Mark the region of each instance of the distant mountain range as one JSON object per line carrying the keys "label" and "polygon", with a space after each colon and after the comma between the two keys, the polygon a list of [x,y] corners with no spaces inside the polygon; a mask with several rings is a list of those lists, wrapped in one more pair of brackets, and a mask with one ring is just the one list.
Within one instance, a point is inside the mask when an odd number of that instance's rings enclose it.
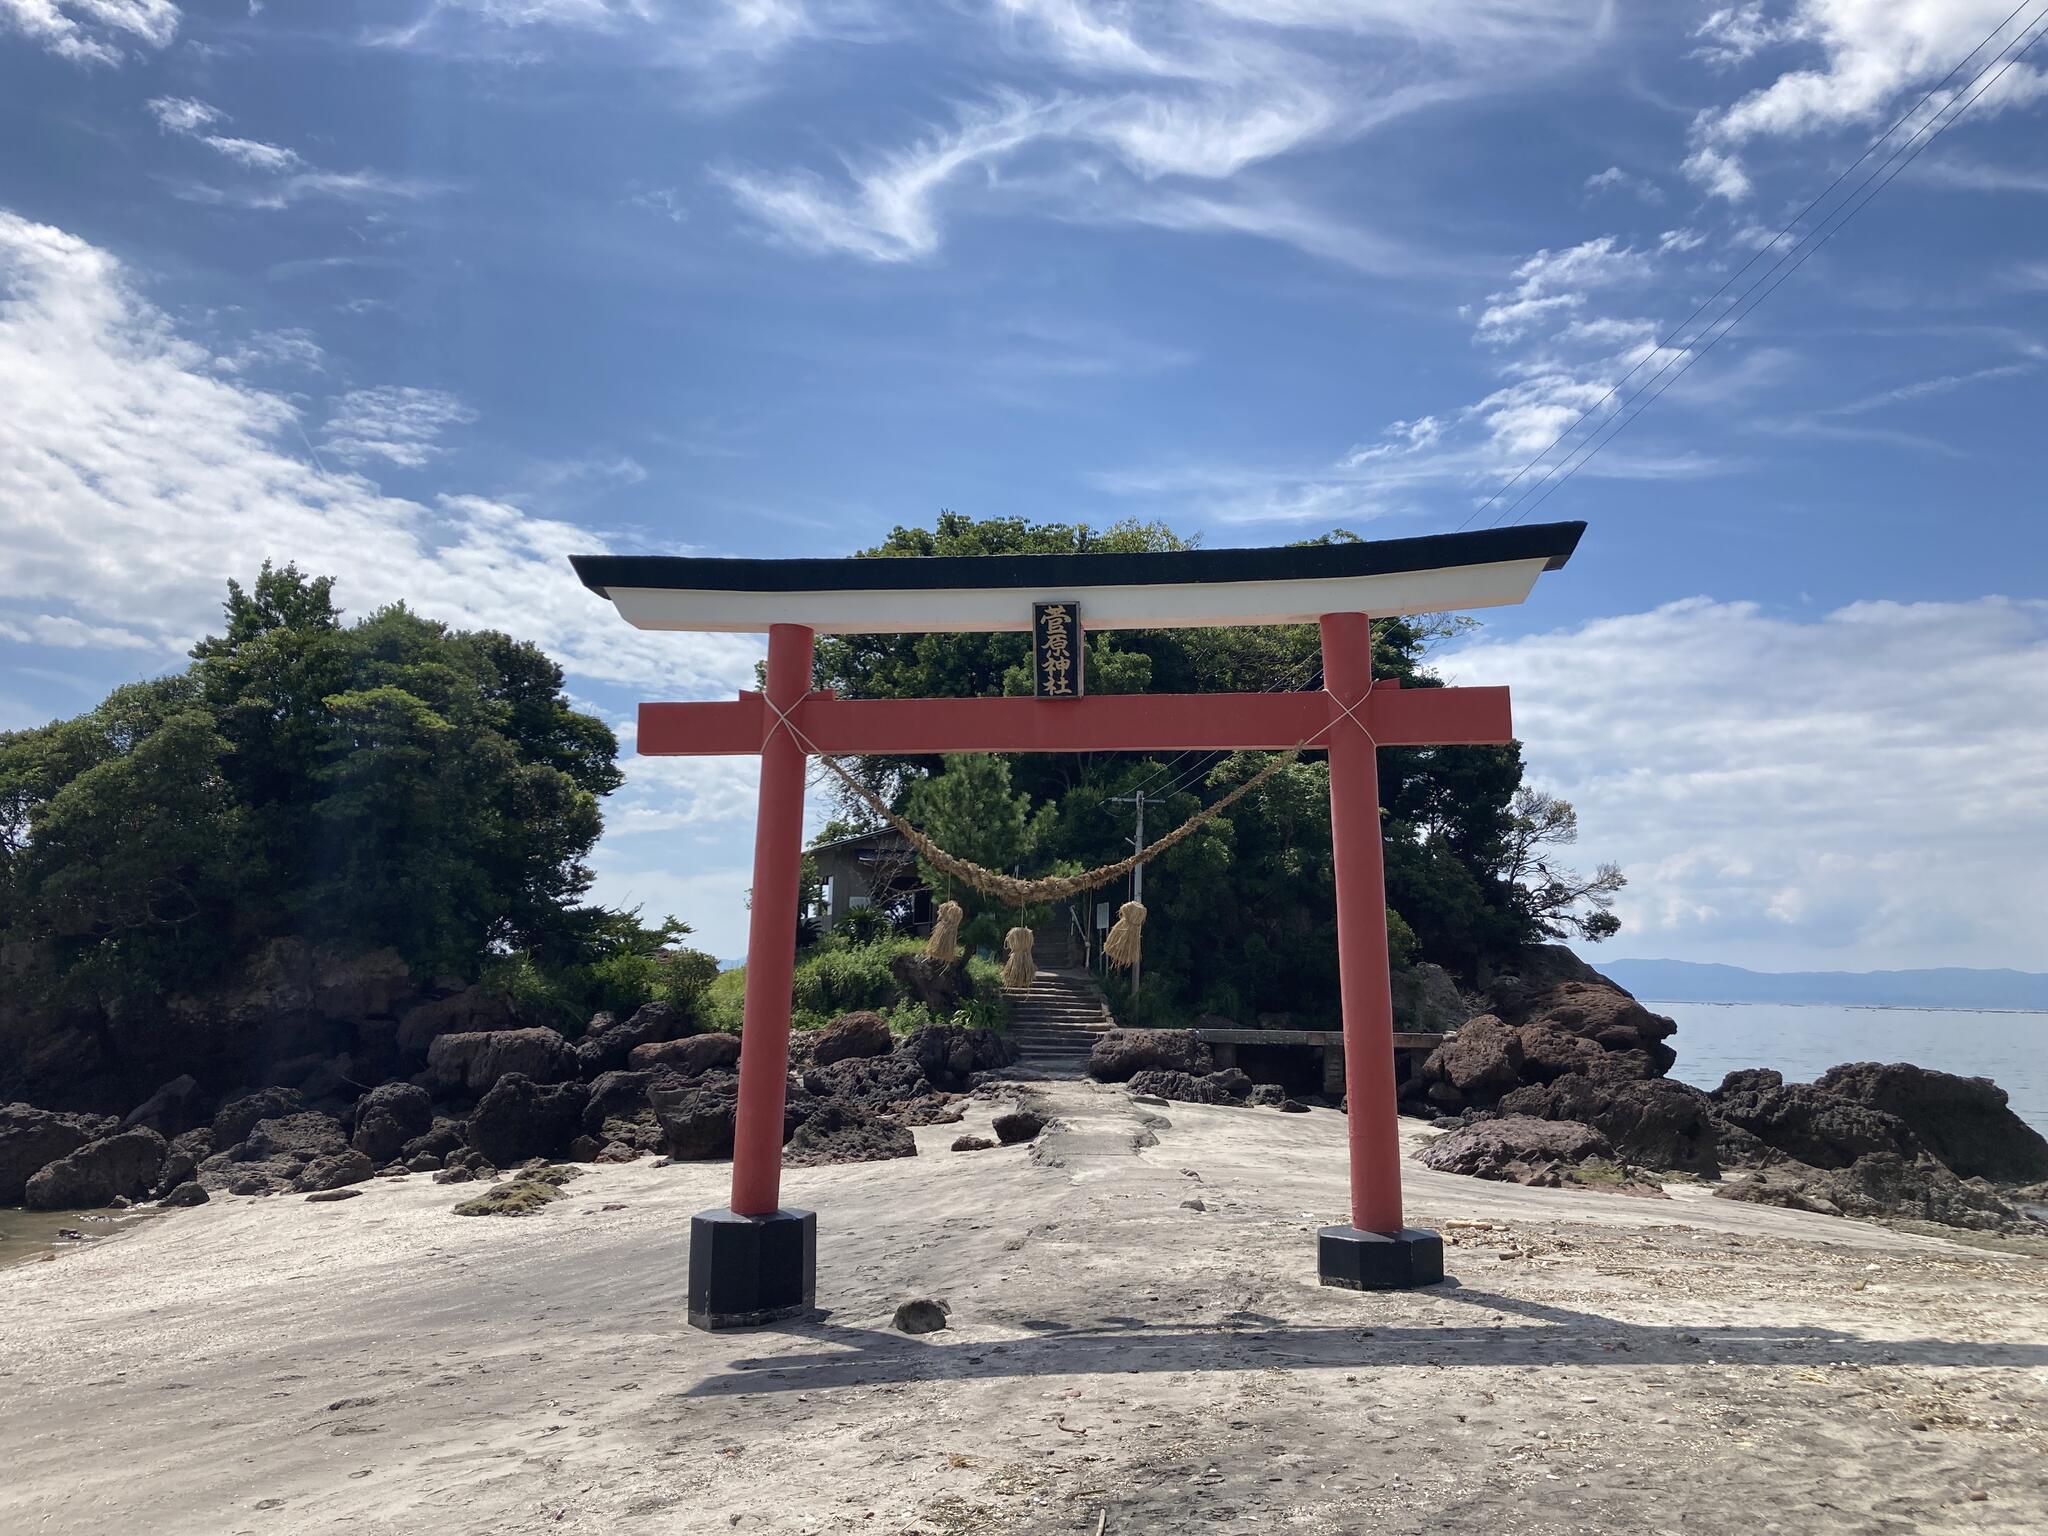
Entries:
{"label": "distant mountain range", "polygon": [[1759,972],[1728,965],[1662,960],[1605,960],[1592,956],[1596,968],[1644,1001],[1804,1004],[1921,1008],[2029,1010],[2048,1011],[2048,975],[2010,970],[1954,968],[1861,972]]}

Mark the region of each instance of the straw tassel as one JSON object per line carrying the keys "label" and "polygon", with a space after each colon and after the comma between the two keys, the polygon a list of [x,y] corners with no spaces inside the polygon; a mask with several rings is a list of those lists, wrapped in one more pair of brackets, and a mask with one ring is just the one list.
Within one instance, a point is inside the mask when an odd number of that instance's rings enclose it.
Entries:
{"label": "straw tassel", "polygon": [[1028,990],[1035,982],[1036,970],[1032,954],[1034,938],[1033,929],[1018,925],[1009,930],[1005,937],[1008,959],[1003,969],[1002,980],[1005,987],[1014,990]]}
{"label": "straw tassel", "polygon": [[958,931],[964,916],[964,910],[958,902],[947,900],[937,908],[933,927],[925,949],[926,958],[935,962],[950,963],[958,957]]}
{"label": "straw tassel", "polygon": [[1148,912],[1142,903],[1131,900],[1120,907],[1117,920],[1104,940],[1103,953],[1106,959],[1121,969],[1130,969],[1140,959],[1142,928]]}

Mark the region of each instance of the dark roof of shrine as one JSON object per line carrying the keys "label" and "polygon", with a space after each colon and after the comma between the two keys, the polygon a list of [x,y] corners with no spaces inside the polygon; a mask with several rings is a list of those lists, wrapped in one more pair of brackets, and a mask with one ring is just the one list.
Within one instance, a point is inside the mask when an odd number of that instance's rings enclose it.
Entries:
{"label": "dark roof of shrine", "polygon": [[1542,560],[1547,571],[1565,566],[1587,525],[1575,521],[1359,542],[1252,548],[1220,548],[1157,552],[860,558],[795,558],[777,559],[625,555],[571,556],[571,562],[587,588],[609,598],[612,588],[769,593],[950,590],[1027,590],[1050,592],[1071,588],[1325,580]]}

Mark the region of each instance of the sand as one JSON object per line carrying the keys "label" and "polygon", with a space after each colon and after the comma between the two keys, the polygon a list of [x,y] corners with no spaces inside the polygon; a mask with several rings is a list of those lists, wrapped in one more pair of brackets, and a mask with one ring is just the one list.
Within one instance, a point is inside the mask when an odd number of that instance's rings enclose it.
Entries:
{"label": "sand", "polygon": [[[820,1212],[820,1322],[711,1336],[684,1325],[687,1217],[725,1192],[723,1165],[597,1168],[539,1215],[517,1220],[453,1216],[468,1188],[381,1179],[342,1203],[225,1198],[0,1274],[0,1532],[820,1532],[2040,1532],[2048,1520],[2048,1263],[1840,1220],[1744,1206],[1679,1186],[1670,1200],[1501,1186],[1407,1168],[1411,1221],[1447,1232],[1452,1286],[1368,1296],[1315,1285],[1312,1232],[1344,1211],[1342,1117],[1133,1103],[1123,1090],[1070,1082],[1037,1089],[1060,1123],[1033,1146],[954,1155],[946,1145],[1007,1103],[975,1102],[964,1125],[920,1130],[918,1159],[791,1172],[784,1197]],[[898,1301],[945,1297],[953,1326],[920,1338],[888,1331]]]}

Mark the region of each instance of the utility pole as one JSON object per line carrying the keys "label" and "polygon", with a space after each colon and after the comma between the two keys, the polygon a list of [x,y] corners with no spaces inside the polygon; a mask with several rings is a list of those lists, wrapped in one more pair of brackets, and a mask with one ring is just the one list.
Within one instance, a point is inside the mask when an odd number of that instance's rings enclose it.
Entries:
{"label": "utility pole", "polygon": [[[1134,803],[1136,819],[1135,833],[1131,841],[1134,850],[1141,851],[1145,846],[1145,817],[1146,799],[1141,788],[1132,795],[1111,798],[1114,803]],[[1140,861],[1132,871],[1132,900],[1142,903],[1144,865]],[[1141,981],[1142,955],[1131,966],[1131,989],[1133,998],[1138,997]]]}

